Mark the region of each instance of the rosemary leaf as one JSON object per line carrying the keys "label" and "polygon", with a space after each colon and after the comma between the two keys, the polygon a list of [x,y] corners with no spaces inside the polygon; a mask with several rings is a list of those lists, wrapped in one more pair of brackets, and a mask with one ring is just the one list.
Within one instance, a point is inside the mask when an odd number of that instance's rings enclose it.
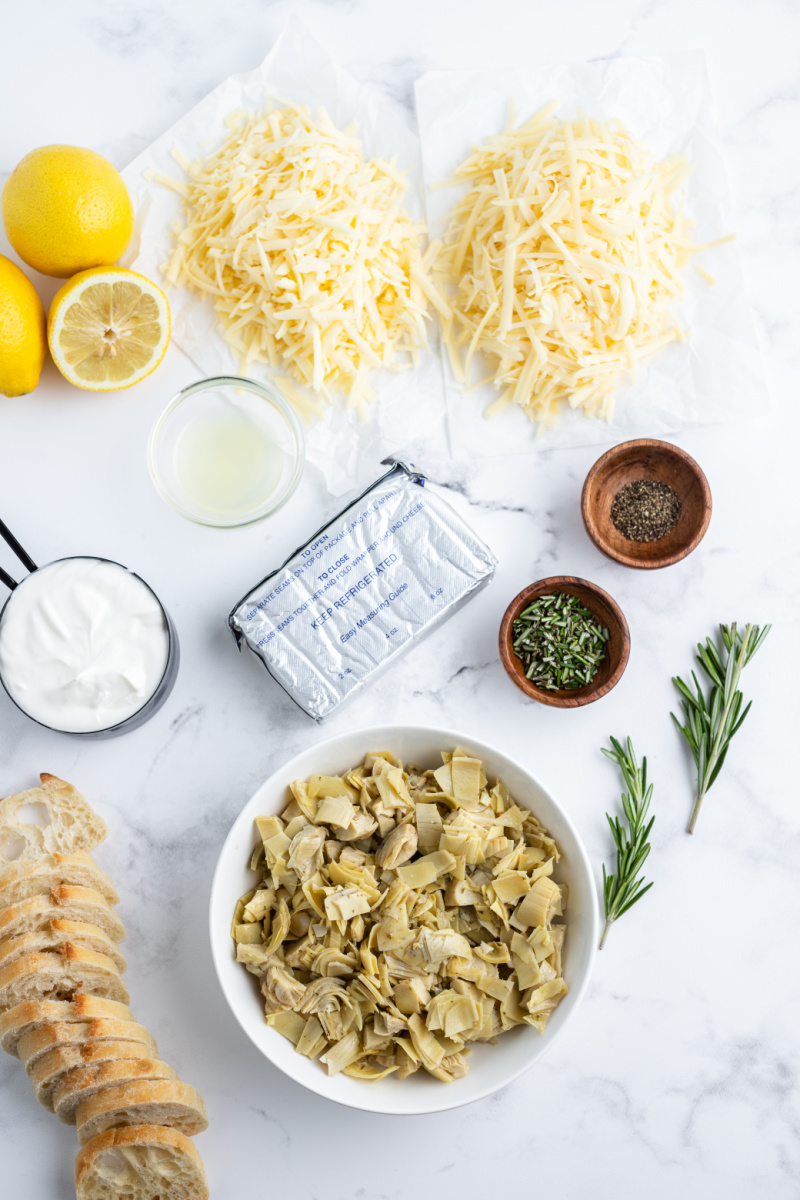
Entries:
{"label": "rosemary leaf", "polygon": [[647,761],[644,757],[639,768],[630,737],[624,747],[617,738],[611,737],[612,750],[602,749],[603,754],[620,766],[626,790],[621,797],[626,826],[616,817],[612,818],[606,814],[616,848],[616,872],[610,875],[603,865],[603,889],[606,921],[599,948],[602,949],[611,925],[634,905],[652,886],[652,882],[645,884],[643,877],[639,874],[650,852],[649,836],[654,823],[653,817],[645,824],[654,786],[647,783]]}
{"label": "rosemary leaf", "polygon": [[722,649],[710,638],[697,646],[697,661],[712,685],[707,699],[696,676],[692,671],[695,693],[680,677],[674,677],[673,682],[680,692],[685,725],[672,713],[673,720],[690,747],[697,770],[696,800],[688,828],[689,834],[693,833],[704,797],[718,777],[727,755],[731,740],[741,726],[750,710],[752,700],[742,710],[743,696],[739,688],[741,672],[758,651],[772,627],[747,624],[743,635],[738,632],[737,624],[720,625]]}

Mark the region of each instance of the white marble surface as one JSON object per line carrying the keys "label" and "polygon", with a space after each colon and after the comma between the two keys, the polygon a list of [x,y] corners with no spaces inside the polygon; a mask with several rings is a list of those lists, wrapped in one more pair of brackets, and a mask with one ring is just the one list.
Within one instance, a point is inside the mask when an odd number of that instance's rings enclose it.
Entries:
{"label": "white marble surface", "polygon": [[[149,424],[165,399],[197,374],[175,347],[152,379],[118,397],[77,394],[49,366],[35,395],[0,403],[0,512],[40,561],[70,553],[108,554],[138,570],[158,590],[178,624],[185,659],[168,706],[143,729],[114,742],[90,743],[46,733],[0,702],[0,792],[29,786],[41,769],[73,780],[108,819],[111,835],[97,856],[121,891],[133,1005],[157,1034],[162,1054],[206,1096],[212,1126],[198,1141],[218,1200],[261,1193],[301,1200],[467,1200],[492,1194],[666,1198],[789,1199],[800,1191],[796,935],[800,919],[795,729],[797,543],[796,400],[800,380],[796,328],[800,8],[787,0],[565,4],[353,0],[341,3],[178,0],[169,5],[72,0],[68,5],[3,5],[2,173],[33,146],[58,141],[91,145],[122,166],[224,76],[260,62],[289,11],[300,11],[322,42],[358,76],[410,102],[413,79],[428,68],[706,48],[727,150],[744,263],[767,359],[775,411],[747,425],[706,428],[676,439],[706,468],[716,503],[710,532],[694,557],[664,573],[633,573],[603,559],[582,533],[579,488],[596,449],[541,453],[536,459],[442,468],[441,483],[500,557],[496,582],[389,676],[319,731],[230,643],[223,619],[231,602],[335,508],[310,476],[278,521],[246,531],[220,533],[190,526],[161,505],[148,480],[143,452]],[[612,931],[582,1008],[554,1051],[536,1070],[487,1102],[442,1116],[401,1120],[350,1113],[304,1092],[258,1059],[226,1009],[212,971],[206,926],[209,883],[222,838],[245,799],[278,762],[323,735],[377,720],[444,722],[490,739],[527,762],[569,807],[599,873],[610,852],[603,811],[616,803],[618,779],[598,751],[609,733],[628,734],[648,754],[656,787],[652,893]],[[595,579],[620,601],[634,632],[630,667],[618,688],[599,705],[564,714],[529,703],[507,681],[496,656],[496,629],[507,600],[529,580],[562,571]],[[667,714],[675,700],[669,676],[690,669],[692,644],[722,619],[774,621],[778,626],[745,680],[756,703],[691,840],[683,832],[691,804],[691,769]],[[68,1198],[76,1136],[37,1106],[18,1062],[0,1062],[0,1194],[38,1200]]]}

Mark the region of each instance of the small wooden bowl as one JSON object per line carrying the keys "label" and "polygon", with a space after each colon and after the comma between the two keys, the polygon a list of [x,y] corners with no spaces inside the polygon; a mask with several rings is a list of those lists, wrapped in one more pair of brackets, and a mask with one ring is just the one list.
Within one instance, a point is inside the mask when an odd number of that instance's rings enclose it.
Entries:
{"label": "small wooden bowl", "polygon": [[[599,458],[587,475],[581,496],[581,511],[586,530],[593,542],[604,554],[625,566],[646,569],[662,568],[678,562],[693,551],[706,533],[712,513],[711,492],[705,475],[695,460],[682,450],[667,442],[651,439],[638,439],[619,444]],[[641,479],[658,480],[672,486],[681,501],[681,512],[675,528],[658,541],[638,542],[626,539],[611,521],[611,507],[617,492],[627,483]]]}
{"label": "small wooden bowl", "polygon": [[[565,576],[545,578],[532,584],[517,595],[507,608],[501,623],[499,638],[500,657],[511,680],[529,697],[549,706],[564,708],[577,708],[593,702],[605,695],[617,684],[627,665],[630,652],[630,632],[625,616],[613,598],[597,585],[579,578]],[[581,689],[550,691],[539,688],[525,677],[523,664],[513,651],[513,621],[537,597],[555,592],[565,592],[577,597],[580,601],[610,633],[605,657],[592,681]]]}

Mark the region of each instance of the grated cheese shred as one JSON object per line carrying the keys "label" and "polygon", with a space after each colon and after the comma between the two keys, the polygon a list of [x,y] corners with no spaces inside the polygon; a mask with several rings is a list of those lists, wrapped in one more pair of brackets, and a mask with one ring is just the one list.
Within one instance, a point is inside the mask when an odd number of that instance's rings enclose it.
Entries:
{"label": "grated cheese shred", "polygon": [[690,240],[691,223],[684,218],[679,192],[691,168],[684,156],[672,156],[658,163],[618,120],[601,123],[580,113],[576,121],[555,119],[555,101],[515,129],[513,112],[503,133],[486,139],[457,169],[453,183],[468,183],[468,191],[452,210],[446,240],[438,255],[437,276],[454,287],[450,318],[442,312],[444,344],[455,379],[467,385],[476,354],[486,355],[492,367],[491,380],[500,393],[485,413],[488,417],[511,405],[520,407],[541,430],[553,425],[565,406],[608,421],[613,415],[615,390],[628,371],[635,377],[638,364],[670,343],[688,336],[676,321],[672,305],[684,292],[682,269],[703,246]]}
{"label": "grated cheese shred", "polygon": [[451,317],[449,306],[430,277],[430,265],[440,249],[435,245],[423,253],[424,224],[413,223],[402,207],[407,182],[392,161],[364,159],[352,127],[340,132],[323,109],[315,122],[307,108],[288,105],[256,114],[239,111],[228,116],[229,136],[216,152],[191,164],[176,154],[187,181],[156,177],[185,198],[185,218],[175,226],[175,247],[163,271],[167,281],[213,299],[220,333],[239,358],[244,375],[255,362],[290,373],[286,392],[306,418],[321,414],[335,393],[347,393],[347,403],[364,417],[374,394],[368,383],[369,372],[382,367],[394,371],[415,364],[428,345],[426,330],[429,303],[445,320]]}

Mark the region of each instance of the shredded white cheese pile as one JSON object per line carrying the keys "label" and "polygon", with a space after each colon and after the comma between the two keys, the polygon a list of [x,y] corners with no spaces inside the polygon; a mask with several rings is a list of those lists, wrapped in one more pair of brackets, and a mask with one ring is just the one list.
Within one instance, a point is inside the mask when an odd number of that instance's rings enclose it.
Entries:
{"label": "shredded white cheese pile", "polygon": [[[420,350],[427,347],[425,324],[428,299],[444,313],[450,312],[427,275],[438,247],[420,250],[425,226],[413,223],[401,207],[407,184],[392,162],[379,159],[365,161],[352,130],[340,132],[323,109],[316,123],[307,108],[287,106],[256,115],[238,111],[227,119],[232,132],[222,146],[204,161],[182,161],[189,182],[158,178],[185,196],[186,220],[175,227],[176,245],[164,273],[169,284],[181,284],[213,298],[222,337],[240,355],[242,373],[255,361],[266,361],[273,370],[284,369],[318,396],[330,401],[332,392],[347,392],[348,404],[361,410],[373,395],[366,378],[374,367],[400,368],[416,362]],[[299,389],[288,389],[304,411],[321,411],[318,403]]]}
{"label": "shredded white cheese pile", "polygon": [[581,114],[576,122],[552,119],[557,103],[551,103],[517,129],[511,117],[504,132],[485,141],[457,170],[455,182],[469,181],[470,189],[454,209],[438,269],[457,288],[452,318],[445,321],[444,339],[456,379],[466,382],[476,351],[487,355],[493,365],[491,380],[502,393],[486,412],[488,416],[514,403],[542,428],[553,424],[565,403],[593,417],[612,418],[615,390],[625,372],[672,341],[686,337],[675,321],[671,305],[683,293],[682,268],[702,246],[691,242],[676,192],[691,169],[685,157],[670,157],[658,163],[619,121],[599,122]]}

